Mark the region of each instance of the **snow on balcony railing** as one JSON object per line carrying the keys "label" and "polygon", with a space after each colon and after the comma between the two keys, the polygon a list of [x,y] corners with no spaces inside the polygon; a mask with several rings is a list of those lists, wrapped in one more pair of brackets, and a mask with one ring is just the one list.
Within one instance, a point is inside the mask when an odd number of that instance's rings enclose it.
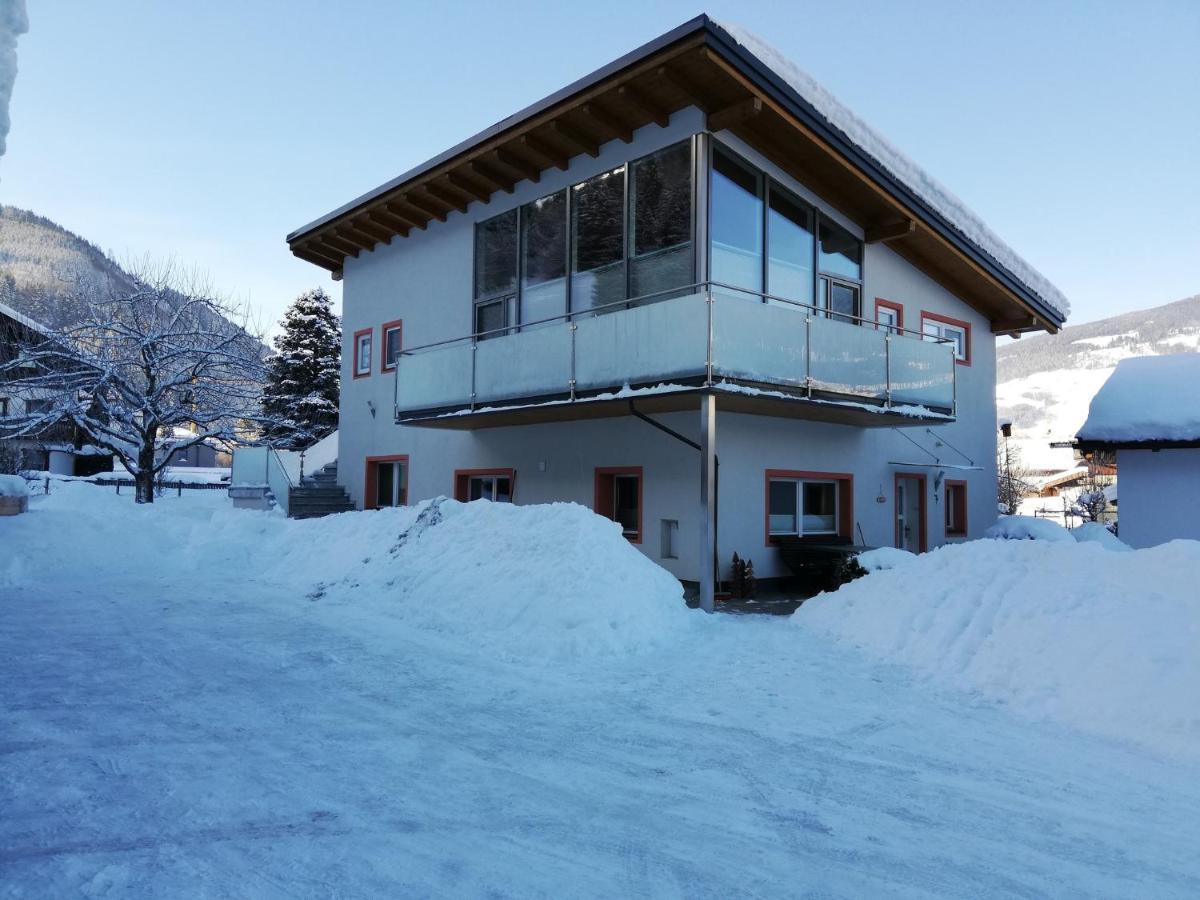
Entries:
{"label": "snow on balcony railing", "polygon": [[680,390],[721,381],[780,387],[801,398],[844,397],[854,401],[953,412],[955,400],[955,361],[949,342],[931,342],[918,333],[880,327],[873,322],[719,284],[704,283],[685,288],[684,295],[643,298],[529,324],[402,351],[397,367],[395,405],[398,419],[437,410],[450,411],[554,398],[572,400],[627,386],[669,382],[681,385]]}

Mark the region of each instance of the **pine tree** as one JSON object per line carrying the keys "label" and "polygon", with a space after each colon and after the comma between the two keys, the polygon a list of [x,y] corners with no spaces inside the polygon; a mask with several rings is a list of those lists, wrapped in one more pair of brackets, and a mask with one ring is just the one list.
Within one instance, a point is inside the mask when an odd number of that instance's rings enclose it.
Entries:
{"label": "pine tree", "polygon": [[263,430],[263,439],[274,445],[285,448],[301,448],[322,437],[337,426],[340,383],[341,321],[332,309],[332,300],[321,287],[300,294],[287,310],[281,322],[284,331],[274,339],[275,354],[270,358],[267,381],[262,400],[263,412],[269,423]]}

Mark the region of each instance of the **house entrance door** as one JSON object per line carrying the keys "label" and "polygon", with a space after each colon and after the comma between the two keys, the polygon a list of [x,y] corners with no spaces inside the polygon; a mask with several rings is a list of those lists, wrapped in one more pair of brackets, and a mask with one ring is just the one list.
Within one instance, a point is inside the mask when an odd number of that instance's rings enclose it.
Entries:
{"label": "house entrance door", "polygon": [[923,552],[927,549],[926,530],[926,518],[925,477],[921,475],[897,475],[895,482],[895,546],[914,553]]}

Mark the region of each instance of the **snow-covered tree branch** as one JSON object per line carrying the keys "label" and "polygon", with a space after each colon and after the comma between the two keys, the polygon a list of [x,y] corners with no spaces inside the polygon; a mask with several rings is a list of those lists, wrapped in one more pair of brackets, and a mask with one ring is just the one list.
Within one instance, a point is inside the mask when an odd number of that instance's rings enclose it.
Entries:
{"label": "snow-covered tree branch", "polygon": [[0,378],[11,395],[39,401],[28,414],[0,420],[0,436],[19,437],[33,435],[55,422],[72,421],[93,444],[111,451],[135,478],[137,502],[152,502],[154,480],[175,451],[209,440],[228,440],[263,421],[260,404],[266,349],[250,330],[245,312],[215,297],[202,278],[171,263],[136,266],[134,287],[81,287],[78,306],[83,314],[69,326],[28,337],[16,357],[0,365]]}

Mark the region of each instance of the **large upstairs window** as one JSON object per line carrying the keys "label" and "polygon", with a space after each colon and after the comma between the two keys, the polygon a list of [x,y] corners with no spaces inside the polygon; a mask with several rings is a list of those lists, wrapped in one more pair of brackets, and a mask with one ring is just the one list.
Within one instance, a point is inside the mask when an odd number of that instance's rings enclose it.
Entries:
{"label": "large upstairs window", "polygon": [[832,317],[859,316],[862,274],[862,243],[849,232],[828,218],[821,218],[819,225],[819,256],[818,307],[829,311]]}
{"label": "large upstairs window", "polygon": [[693,211],[692,188],[693,142],[688,139],[477,224],[475,235],[475,333],[488,338],[568,313],[617,308],[626,301],[651,294],[656,300],[694,282]]}
{"label": "large upstairs window", "polygon": [[710,264],[712,281],[756,292],[763,291],[763,177],[736,157],[718,147],[714,149],[711,183],[711,216],[710,220],[711,250]]}
{"label": "large upstairs window", "polygon": [[625,168],[621,167],[604,173],[575,186],[571,192],[571,269],[571,311],[586,311],[626,299],[624,223],[625,185]]}
{"label": "large upstairs window", "polygon": [[474,316],[476,333],[484,337],[497,337],[513,320],[516,304],[518,268],[518,212],[514,209],[478,224],[475,233],[475,284],[474,291],[475,309]]}
{"label": "large upstairs window", "polygon": [[566,212],[567,194],[564,190],[532,202],[521,208],[521,286],[520,323],[527,324],[561,315],[566,308],[567,228]]}
{"label": "large upstairs window", "polygon": [[630,258],[630,297],[642,297],[657,294],[692,283],[694,267],[692,233],[691,146],[686,141],[632,163],[629,188],[632,243]]}
{"label": "large upstairs window", "polygon": [[720,144],[714,142],[710,186],[710,277],[714,283],[810,306],[831,317],[861,316],[862,242],[850,232]]}

